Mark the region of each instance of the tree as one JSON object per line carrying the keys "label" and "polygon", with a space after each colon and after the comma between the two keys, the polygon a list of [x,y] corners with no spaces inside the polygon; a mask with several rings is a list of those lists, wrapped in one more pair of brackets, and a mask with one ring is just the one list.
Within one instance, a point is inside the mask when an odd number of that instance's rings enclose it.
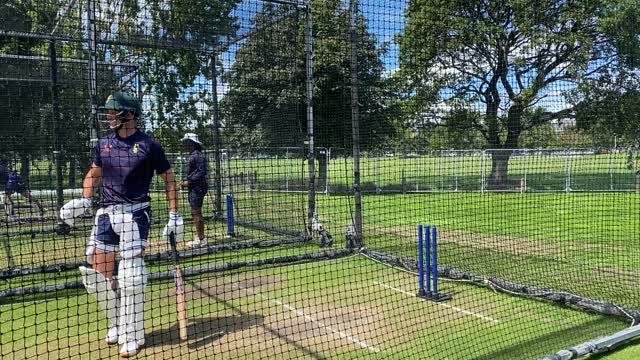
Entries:
{"label": "tree", "polygon": [[181,131],[194,128],[210,120],[206,116],[212,115],[201,105],[211,106],[208,98],[212,97],[209,91],[212,73],[211,66],[220,64],[211,64],[211,52],[222,52],[226,49],[222,39],[234,38],[239,28],[237,18],[231,14],[240,0],[211,1],[207,0],[179,1],[145,0],[141,1],[125,1],[118,3],[120,7],[104,12],[99,31],[103,38],[119,38],[150,43],[150,47],[122,46],[102,46],[101,58],[138,64],[143,86],[142,92],[149,100],[151,107],[144,117],[161,133],[168,134],[170,129]]}
{"label": "tree", "polygon": [[579,87],[575,92],[578,100],[575,105],[576,121],[576,126],[590,134],[595,139],[609,138],[608,146],[613,146],[614,138],[621,144],[637,144],[640,137],[640,79],[632,76],[617,76],[618,80],[604,81],[588,86]]}
{"label": "tree", "polygon": [[[225,77],[230,89],[222,101],[225,126],[230,129],[244,128],[250,132],[260,128],[264,133],[264,137],[251,137],[265,140],[268,146],[302,146],[307,134],[306,105],[305,32],[305,13],[287,6],[265,4],[262,10],[254,19],[254,30],[236,53],[235,62]],[[313,2],[314,66],[314,130],[316,147],[351,148],[351,119],[349,20],[349,12],[339,0],[318,0]],[[380,56],[384,50],[377,48],[375,36],[367,30],[365,19],[360,15],[357,20],[358,42],[358,69],[361,137],[363,148],[370,149],[381,145],[394,131],[391,113],[393,107],[385,102],[386,80],[382,78],[384,68]]]}
{"label": "tree", "polygon": [[[609,29],[621,15],[630,13],[618,3],[628,0],[511,0],[497,1],[475,0],[417,0],[410,3],[406,30],[399,36],[401,68],[412,80],[412,87],[418,92],[425,88],[433,90],[444,105],[459,104],[482,112],[482,116],[468,124],[483,134],[489,148],[499,150],[492,152],[491,187],[500,188],[507,186],[508,164],[512,149],[519,148],[522,133],[553,120],[575,117],[574,108],[543,107],[543,101],[551,92],[571,88],[576,84],[595,83],[604,72],[622,64],[628,57],[619,51],[622,44],[626,46],[625,54],[634,54],[633,46],[638,45],[627,38],[621,39]],[[422,110],[434,106],[431,101],[420,103]]]}
{"label": "tree", "polygon": [[[195,87],[211,80],[210,53],[221,46],[220,39],[235,36],[237,19],[230,15],[238,1],[230,0],[212,2],[205,0],[168,2],[160,0],[127,1],[117,2],[96,2],[98,48],[97,53],[98,61],[112,63],[121,62],[134,63],[133,67],[114,65],[99,65],[97,70],[98,102],[102,103],[111,91],[134,86],[130,76],[134,72],[144,85],[142,91],[153,107],[144,116],[161,130],[168,129],[181,131],[195,128],[200,134],[206,130],[203,126],[210,119],[206,104],[202,106],[204,98],[211,97]],[[6,61],[0,62],[1,77],[28,78],[23,81],[0,82],[0,132],[10,140],[0,142],[0,151],[10,151],[23,160],[51,153],[54,141],[51,84],[49,80],[49,61],[42,60],[34,66],[30,60],[12,64]],[[56,34],[81,40],[82,42],[57,42],[58,57],[70,57],[86,61],[89,57],[87,42],[86,2],[53,2],[45,0],[17,1],[0,4],[0,28],[17,32],[51,34],[56,27]],[[60,62],[58,67],[59,89],[59,120],[64,135],[73,134],[78,136],[62,136],[63,148],[66,154],[87,155],[90,121],[90,98],[87,85],[87,65],[82,63],[69,64]],[[5,36],[0,38],[0,54],[32,56],[48,56],[49,40]]]}

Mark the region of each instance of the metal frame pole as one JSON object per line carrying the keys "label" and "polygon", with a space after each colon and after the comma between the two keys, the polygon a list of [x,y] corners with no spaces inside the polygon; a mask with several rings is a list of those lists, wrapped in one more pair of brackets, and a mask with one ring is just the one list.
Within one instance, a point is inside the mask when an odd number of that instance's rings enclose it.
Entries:
{"label": "metal frame pole", "polygon": [[96,30],[95,7],[95,0],[87,0],[88,30],[88,44],[90,57],[88,65],[88,78],[91,107],[90,132],[90,148],[97,146],[98,140],[98,111],[97,88],[97,49]]}
{"label": "metal frame pole", "polygon": [[312,236],[312,226],[316,210],[315,205],[315,159],[314,136],[313,101],[313,31],[312,4],[308,0],[306,8],[305,44],[306,52],[306,96],[308,151],[308,165],[309,177],[308,200],[307,229],[308,236]]}
{"label": "metal frame pole", "polygon": [[52,118],[54,126],[54,158],[56,169],[56,202],[57,208],[61,208],[64,204],[63,189],[63,177],[62,170],[63,150],[62,139],[60,131],[59,114],[59,100],[58,77],[58,71],[56,51],[56,43],[54,39],[49,42],[50,70],[52,104]]}
{"label": "metal frame pole", "polygon": [[217,59],[215,51],[211,56],[211,67],[212,99],[213,127],[215,166],[214,170],[215,174],[215,190],[214,213],[214,218],[219,219],[222,217],[222,184],[221,161],[221,156],[220,152],[222,146],[221,141],[219,115],[217,85],[217,71],[216,67]]}
{"label": "metal frame pole", "polygon": [[351,104],[352,126],[353,155],[354,159],[354,183],[353,187],[354,191],[355,205],[354,223],[356,232],[356,246],[360,248],[364,246],[363,222],[362,211],[362,199],[360,179],[360,150],[359,115],[359,102],[358,95],[359,91],[358,72],[357,43],[357,20],[358,4],[357,0],[350,0],[349,6],[350,22],[349,41],[350,39],[351,61],[350,67],[351,77]]}

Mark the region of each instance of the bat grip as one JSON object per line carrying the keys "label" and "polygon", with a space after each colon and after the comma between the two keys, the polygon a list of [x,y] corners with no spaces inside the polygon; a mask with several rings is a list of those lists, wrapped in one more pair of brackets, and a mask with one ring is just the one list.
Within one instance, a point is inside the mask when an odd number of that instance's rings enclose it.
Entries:
{"label": "bat grip", "polygon": [[176,242],[175,237],[175,233],[171,232],[170,234],[169,232],[169,243],[172,251],[171,255],[174,262],[175,263],[179,262],[178,261],[178,254]]}

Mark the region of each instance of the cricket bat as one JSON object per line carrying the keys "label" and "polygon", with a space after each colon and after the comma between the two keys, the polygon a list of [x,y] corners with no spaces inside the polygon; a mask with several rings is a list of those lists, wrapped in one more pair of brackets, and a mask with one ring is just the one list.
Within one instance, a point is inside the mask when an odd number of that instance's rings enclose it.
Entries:
{"label": "cricket bat", "polygon": [[177,300],[177,309],[178,321],[179,335],[181,340],[187,340],[187,311],[184,286],[182,274],[179,263],[178,251],[176,247],[175,234],[170,232],[169,237],[169,242],[171,247],[174,266],[174,276]]}

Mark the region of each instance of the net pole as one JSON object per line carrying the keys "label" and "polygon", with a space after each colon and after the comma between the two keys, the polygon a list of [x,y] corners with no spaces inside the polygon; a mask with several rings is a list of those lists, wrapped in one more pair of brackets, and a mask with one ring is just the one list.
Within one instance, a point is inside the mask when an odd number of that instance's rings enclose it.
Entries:
{"label": "net pole", "polygon": [[308,1],[305,9],[306,15],[305,37],[306,65],[306,100],[307,120],[308,154],[308,164],[309,178],[308,199],[307,232],[308,236],[312,236],[312,226],[315,213],[315,159],[314,136],[313,101],[313,33],[312,29],[313,23],[311,1]]}
{"label": "net pole", "polygon": [[325,190],[325,194],[329,196],[330,190],[330,183],[331,163],[331,148],[328,148],[327,151],[326,155],[327,159],[326,161],[327,165],[326,176],[325,185],[326,183]]}
{"label": "net pole", "polygon": [[58,68],[57,64],[56,43],[54,39],[49,42],[51,92],[52,100],[52,119],[54,126],[54,158],[56,169],[56,202],[57,208],[61,208],[64,202],[63,191],[62,159],[63,157],[62,151],[63,147],[60,132],[59,113]]}
{"label": "net pole", "polygon": [[612,191],[614,190],[613,171],[613,152],[609,151],[608,157],[609,159],[609,169],[610,187],[610,191]]}
{"label": "net pole", "polygon": [[91,107],[90,132],[90,148],[93,149],[98,144],[98,112],[97,89],[97,50],[96,29],[95,6],[95,0],[87,0],[87,11],[88,27],[87,31],[88,35],[88,46],[90,56],[88,66],[88,82]]}
{"label": "net pole", "polygon": [[354,169],[354,183],[353,187],[354,191],[355,205],[354,223],[356,232],[355,246],[361,249],[364,245],[362,209],[362,198],[360,180],[360,145],[359,122],[358,76],[357,41],[357,12],[358,4],[357,0],[349,0],[350,25],[349,38],[351,54],[350,62],[351,84],[351,104],[352,138]]}
{"label": "net pole", "polygon": [[216,54],[214,51],[211,56],[211,75],[212,77],[211,81],[212,85],[212,107],[214,147],[215,167],[214,169],[215,183],[214,218],[219,219],[222,217],[222,183],[221,160],[221,141],[217,89],[217,71],[216,67],[217,59]]}

